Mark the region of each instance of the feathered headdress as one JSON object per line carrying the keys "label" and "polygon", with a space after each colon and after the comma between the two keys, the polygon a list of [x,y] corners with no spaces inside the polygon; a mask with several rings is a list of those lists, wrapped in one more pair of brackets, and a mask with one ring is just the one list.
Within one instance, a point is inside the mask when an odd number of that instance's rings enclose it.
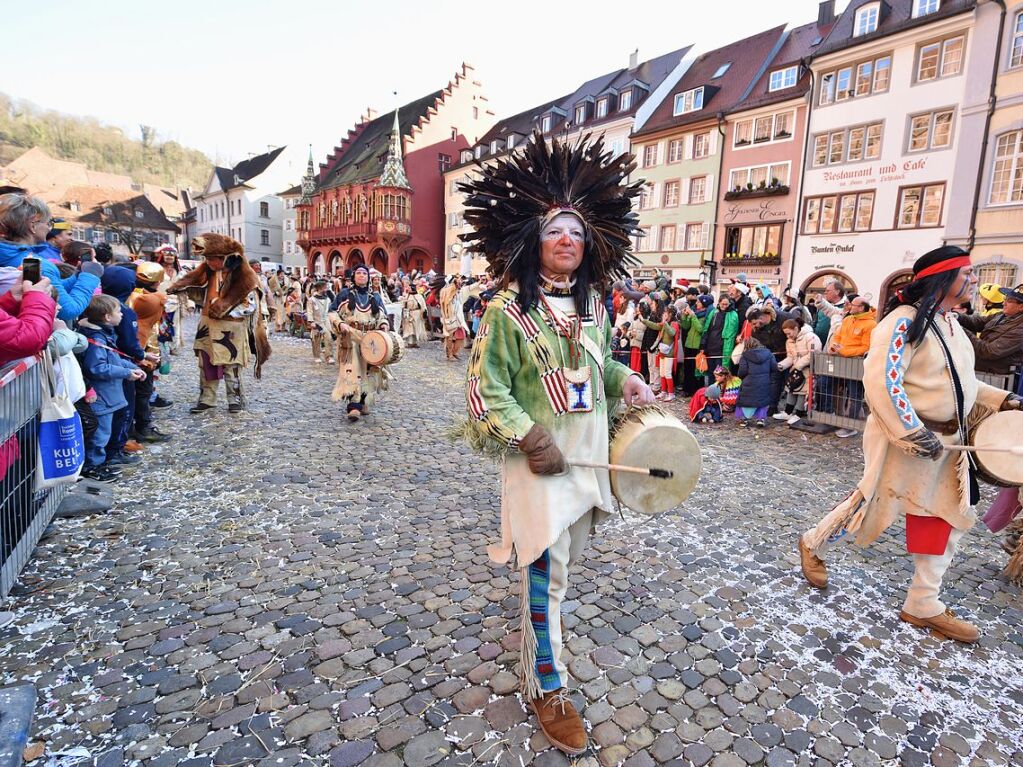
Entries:
{"label": "feathered headdress", "polygon": [[640,263],[631,253],[632,237],[638,233],[638,217],[633,211],[632,200],[639,195],[642,182],[628,184],[623,180],[636,168],[635,157],[627,152],[617,157],[605,150],[602,137],[582,136],[573,146],[554,138],[549,148],[541,132],[536,131],[524,150],[490,164],[477,163],[479,178],[458,186],[466,194],[464,218],[475,230],[460,237],[470,250],[481,255],[488,261],[490,275],[502,279],[526,252],[539,250],[541,229],[553,214],[564,211],[575,213],[585,224],[587,241],[584,259],[588,259],[595,284],[605,285],[628,274],[626,267]]}

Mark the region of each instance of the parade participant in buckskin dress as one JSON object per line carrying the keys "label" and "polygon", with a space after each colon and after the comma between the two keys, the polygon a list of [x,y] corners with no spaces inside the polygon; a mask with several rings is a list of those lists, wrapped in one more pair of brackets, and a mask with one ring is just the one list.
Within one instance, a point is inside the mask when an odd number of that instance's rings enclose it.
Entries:
{"label": "parade participant in buckskin dress", "polygon": [[381,367],[369,365],[362,355],[360,344],[366,332],[372,330],[387,330],[389,326],[382,299],[369,288],[370,272],[366,265],[360,265],[354,269],[354,286],[342,291],[331,306],[330,319],[336,342],[339,373],[332,395],[333,401],[344,401],[348,421],[355,422],[370,411],[377,394],[386,387],[386,371]]}

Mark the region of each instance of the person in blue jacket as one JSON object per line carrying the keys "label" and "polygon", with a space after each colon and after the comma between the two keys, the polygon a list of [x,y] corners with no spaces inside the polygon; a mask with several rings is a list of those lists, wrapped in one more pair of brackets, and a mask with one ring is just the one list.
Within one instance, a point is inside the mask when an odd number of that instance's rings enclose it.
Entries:
{"label": "person in blue jacket", "polygon": [[[149,365],[159,361],[154,354],[147,354],[138,339],[138,320],[136,312],[128,305],[128,299],[136,287],[136,272],[128,266],[115,265],[107,268],[102,276],[102,289],[104,294],[112,296],[119,301],[121,308],[121,319],[115,329],[116,348],[137,364]],[[111,443],[111,458],[118,464],[136,463],[140,458],[126,453],[124,447],[130,436],[131,427],[135,420],[135,380],[125,380],[123,384],[127,407],[115,415]],[[150,425],[146,432],[145,442],[161,442],[169,439],[169,435],[162,434]]]}
{"label": "person in blue jacket", "polygon": [[35,257],[41,260],[41,275],[48,278],[56,290],[59,307],[57,316],[70,324],[86,309],[100,282],[104,266],[94,261],[82,261],[77,274],[63,280],[56,265],[47,258],[45,238],[50,229],[51,216],[47,205],[39,198],[16,193],[0,195],[0,233],[3,237],[0,241],[0,266],[20,268],[25,257]]}
{"label": "person in blue jacket", "polygon": [[86,457],[82,476],[100,481],[115,481],[119,471],[107,466],[109,447],[113,441],[112,431],[115,415],[124,411],[129,401],[125,397],[122,382],[140,380],[147,374],[115,351],[116,337],[115,328],[121,321],[122,308],[119,302],[111,296],[97,295],[92,298],[78,326],[78,332],[88,339],[89,343],[81,357],[81,368],[87,385],[95,391],[97,398],[91,405],[93,414],[96,418],[96,428],[86,440]]}
{"label": "person in blue jacket", "polygon": [[737,374],[742,381],[735,409],[736,416],[741,426],[748,426],[751,419],[755,419],[757,427],[765,427],[768,409],[772,402],[772,372],[776,366],[774,355],[755,338],[751,337],[745,340],[744,351],[739,361]]}

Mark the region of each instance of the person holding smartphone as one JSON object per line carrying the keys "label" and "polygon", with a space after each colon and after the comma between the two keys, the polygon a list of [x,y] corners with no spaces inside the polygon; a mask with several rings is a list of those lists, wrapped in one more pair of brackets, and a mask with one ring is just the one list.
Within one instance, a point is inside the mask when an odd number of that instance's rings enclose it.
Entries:
{"label": "person holding smartphone", "polygon": [[35,355],[44,348],[52,332],[56,304],[50,295],[52,287],[48,279],[39,276],[37,270],[35,282],[26,279],[15,283],[11,290],[0,296],[0,365],[25,357]]}
{"label": "person holding smartphone", "polygon": [[40,277],[46,277],[57,293],[58,317],[66,322],[75,321],[88,305],[99,284],[104,266],[94,261],[82,261],[78,273],[62,279],[56,265],[41,255],[46,247],[45,238],[50,226],[51,216],[48,206],[39,198],[16,193],[0,195],[0,231],[5,233],[7,239],[0,240],[0,266],[21,268],[26,258],[39,258]]}

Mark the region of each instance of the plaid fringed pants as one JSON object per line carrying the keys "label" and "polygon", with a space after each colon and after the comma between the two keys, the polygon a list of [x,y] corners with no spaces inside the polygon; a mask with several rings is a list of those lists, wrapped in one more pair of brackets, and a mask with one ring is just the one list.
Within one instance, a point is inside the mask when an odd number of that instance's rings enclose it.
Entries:
{"label": "plaid fringed pants", "polygon": [[[536,560],[524,569],[524,577],[528,577],[528,618],[535,640],[535,661],[522,664],[521,673],[533,675],[540,691],[549,692],[567,685],[567,668],[561,659],[563,640],[561,629],[561,608],[567,591],[569,570],[584,550],[592,525],[592,509],[584,514],[574,523]],[[532,679],[523,679],[523,688],[528,697],[536,697],[537,686]]]}

